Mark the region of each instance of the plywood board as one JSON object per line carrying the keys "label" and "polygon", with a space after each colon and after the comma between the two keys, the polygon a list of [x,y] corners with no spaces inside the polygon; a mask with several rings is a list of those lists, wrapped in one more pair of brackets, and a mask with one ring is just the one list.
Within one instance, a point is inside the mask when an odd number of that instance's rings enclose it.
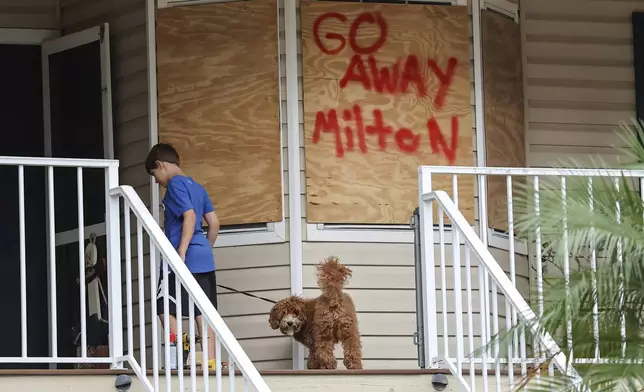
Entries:
{"label": "plywood board", "polygon": [[[494,167],[526,167],[524,138],[525,138],[522,64],[521,53],[521,37],[520,26],[511,19],[489,11],[482,11],[485,110],[487,166]],[[488,181],[488,227],[507,232],[508,225],[507,208],[508,202],[505,176],[489,176]],[[513,190],[517,189],[523,178],[513,178]]]}
{"label": "plywood board", "polygon": [[253,1],[166,8],[157,12],[157,39],[159,130],[160,141],[173,144],[180,153],[184,171],[205,186],[212,199],[222,224],[227,225],[282,221],[282,184],[280,154],[281,144],[279,128],[278,75],[276,0]]}
{"label": "plywood board", "polygon": [[[420,5],[301,1],[301,14],[303,66],[303,87],[307,192],[307,219],[309,223],[406,224],[418,202],[418,185],[417,170],[420,165],[474,165],[470,98],[469,21],[466,7],[455,7]],[[459,205],[468,219],[473,222],[474,200],[474,178],[461,177],[459,181]],[[451,176],[434,176],[433,189],[451,190]]]}

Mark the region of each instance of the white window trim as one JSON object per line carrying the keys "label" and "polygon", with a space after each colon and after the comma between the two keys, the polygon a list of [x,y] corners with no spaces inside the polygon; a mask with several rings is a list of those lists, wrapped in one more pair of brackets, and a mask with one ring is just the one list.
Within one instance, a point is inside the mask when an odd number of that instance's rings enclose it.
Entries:
{"label": "white window trim", "polygon": [[222,230],[220,233],[214,246],[216,248],[220,248],[236,246],[255,245],[282,243],[286,242],[286,224],[284,218],[281,222],[267,223],[265,228],[264,228],[229,230]]}
{"label": "white window trim", "polygon": [[519,5],[511,2],[507,0],[485,0],[480,3],[482,8],[499,13],[513,19],[516,23],[520,23],[519,10]]}
{"label": "white window trim", "polygon": [[[158,0],[157,5],[158,9],[180,6],[185,6],[205,4],[218,3],[223,3],[235,1],[240,1],[238,0]],[[467,0],[425,0],[426,2],[431,3],[443,3],[447,4],[463,6],[467,6]],[[362,0],[356,0],[356,2],[362,2]]]}
{"label": "white window trim", "polygon": [[173,7],[182,6],[199,5],[215,3],[224,3],[236,1],[240,1],[238,0],[157,0],[157,6],[159,9]]}
{"label": "white window trim", "polygon": [[[284,167],[283,120],[282,106],[280,102],[279,108],[280,138],[280,172],[282,195],[282,220],[278,222],[265,223],[265,227],[234,229],[227,230],[223,228],[220,233],[213,248],[221,248],[237,246],[272,244],[287,242],[286,227],[286,198],[284,194],[285,187],[283,175]],[[154,0],[146,0],[146,18],[148,62],[149,112],[149,130],[150,148],[158,142],[158,126],[157,75],[156,71],[157,65],[156,52],[155,9]],[[150,184],[151,190],[151,206],[160,206],[159,185],[152,179]],[[219,3],[230,2],[230,0],[195,0],[176,3],[171,5],[193,5],[211,3]],[[169,0],[157,0],[157,8],[163,8],[171,6]],[[152,208],[152,213],[157,222],[160,222],[159,212],[161,208]],[[278,31],[280,26],[279,15],[279,2],[278,0],[276,13]],[[279,60],[280,56],[279,38],[275,49]],[[278,83],[278,100],[282,97],[281,83]],[[281,80],[281,68],[278,63],[278,80]]]}
{"label": "white window trim", "polygon": [[[414,233],[410,226],[400,225],[327,225],[321,224],[307,224],[307,242],[347,242],[370,243],[403,243],[410,244],[414,242]],[[488,229],[489,246],[503,250],[509,251],[509,239],[507,234],[498,232],[489,228]],[[528,252],[527,242],[515,239],[515,253],[527,256]],[[452,232],[451,227],[445,227],[444,231],[446,244],[452,244]],[[438,238],[438,228],[434,229],[435,234],[434,238]]]}

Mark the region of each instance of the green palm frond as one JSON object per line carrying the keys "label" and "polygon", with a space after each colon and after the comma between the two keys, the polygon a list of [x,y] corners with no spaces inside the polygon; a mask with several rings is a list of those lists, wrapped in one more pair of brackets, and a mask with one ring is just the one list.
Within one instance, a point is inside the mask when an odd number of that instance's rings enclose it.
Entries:
{"label": "green palm frond", "polygon": [[[515,227],[520,236],[535,244],[535,234],[539,228],[543,255],[552,256],[551,265],[559,272],[556,276],[544,275],[543,292],[544,314],[530,325],[525,322],[496,336],[484,349],[493,354],[494,347],[508,347],[516,332],[532,326],[540,333],[547,332],[553,337],[568,358],[594,358],[598,348],[604,363],[574,366],[583,378],[583,384],[574,386],[570,379],[560,373],[550,378],[546,370],[539,379],[529,376],[518,385],[517,390],[534,391],[641,391],[644,387],[644,206],[637,181],[623,176],[616,178],[599,177],[591,179],[579,177],[565,177],[565,189],[559,179],[540,180],[537,205],[533,183],[529,181],[521,187],[515,200]],[[630,169],[644,169],[644,124],[635,121],[632,126],[623,125],[620,134],[627,147],[622,150],[633,163],[623,167]],[[572,344],[569,344],[566,332],[569,319],[572,331]],[[596,160],[592,163],[595,168],[607,168],[606,163]],[[565,263],[571,266],[568,278],[564,277]],[[568,163],[567,168],[583,168],[580,164]],[[595,340],[594,325],[599,333],[599,341]],[[590,268],[595,261],[596,269]]]}

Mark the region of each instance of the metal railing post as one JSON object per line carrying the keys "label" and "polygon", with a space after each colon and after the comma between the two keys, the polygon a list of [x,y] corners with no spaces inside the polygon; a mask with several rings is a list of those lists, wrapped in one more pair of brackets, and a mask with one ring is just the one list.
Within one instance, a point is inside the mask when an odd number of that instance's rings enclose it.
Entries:
{"label": "metal railing post", "polygon": [[425,366],[431,368],[437,366],[434,362],[438,356],[438,340],[435,272],[433,226],[434,226],[433,209],[432,204],[424,200],[424,195],[432,191],[432,173],[420,167],[419,170],[419,206],[420,246],[422,270],[422,291],[424,308],[422,317],[424,330],[423,338],[423,343]]}
{"label": "metal railing post", "polygon": [[421,253],[421,242],[420,219],[420,208],[417,207],[410,219],[410,225],[414,231],[414,254],[415,276],[416,306],[416,321],[417,329],[414,335],[414,344],[417,345],[418,357],[418,364],[420,369],[425,369],[427,364],[425,356],[425,327],[424,323],[425,303],[425,298],[423,290],[423,267]]}
{"label": "metal railing post", "polygon": [[120,200],[118,195],[114,196],[110,195],[110,190],[119,186],[118,169],[118,165],[111,165],[106,170],[105,184],[106,198],[106,227],[107,249],[108,288],[109,298],[108,302],[109,314],[109,345],[110,357],[112,360],[112,368],[117,369],[123,368],[123,335],[121,271],[120,240]]}

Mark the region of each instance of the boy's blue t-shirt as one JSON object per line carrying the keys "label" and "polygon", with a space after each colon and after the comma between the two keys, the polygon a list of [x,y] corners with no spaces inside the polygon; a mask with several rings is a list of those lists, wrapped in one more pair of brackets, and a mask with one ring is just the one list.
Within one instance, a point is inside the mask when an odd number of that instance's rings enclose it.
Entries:
{"label": "boy's blue t-shirt", "polygon": [[163,200],[165,233],[174,248],[178,249],[181,238],[183,222],[183,214],[187,211],[194,210],[196,217],[196,223],[194,233],[186,253],[186,264],[191,273],[201,273],[215,271],[215,264],[212,249],[204,233],[202,226],[203,215],[215,210],[204,187],[188,176],[177,175],[170,179],[168,183],[166,193]]}

